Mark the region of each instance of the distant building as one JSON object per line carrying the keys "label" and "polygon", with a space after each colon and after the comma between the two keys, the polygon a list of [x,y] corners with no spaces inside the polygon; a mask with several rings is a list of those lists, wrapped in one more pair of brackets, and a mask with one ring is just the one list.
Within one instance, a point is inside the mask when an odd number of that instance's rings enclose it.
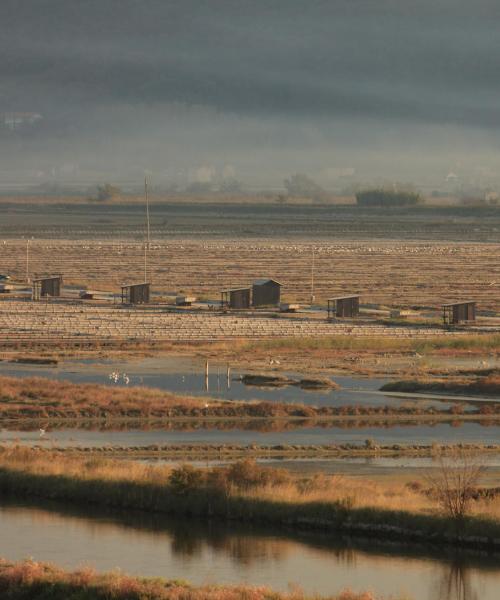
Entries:
{"label": "distant building", "polygon": [[254,281],[252,288],[252,303],[254,307],[269,306],[279,306],[281,298],[281,284],[273,279],[261,279]]}
{"label": "distant building", "polygon": [[40,113],[28,112],[6,112],[1,114],[0,119],[0,123],[5,127],[11,130],[15,130],[25,126],[31,126],[35,124],[43,118]]}

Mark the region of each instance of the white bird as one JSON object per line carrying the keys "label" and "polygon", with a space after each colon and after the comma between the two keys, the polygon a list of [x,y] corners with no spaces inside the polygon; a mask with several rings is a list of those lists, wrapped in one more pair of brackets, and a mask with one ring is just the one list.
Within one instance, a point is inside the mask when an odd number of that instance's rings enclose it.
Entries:
{"label": "white bird", "polygon": [[47,431],[41,428],[39,430],[39,436],[42,437],[45,435],[46,432]]}
{"label": "white bird", "polygon": [[208,402],[207,404],[206,402],[204,406],[206,407],[204,408],[206,408],[210,407],[209,406]]}

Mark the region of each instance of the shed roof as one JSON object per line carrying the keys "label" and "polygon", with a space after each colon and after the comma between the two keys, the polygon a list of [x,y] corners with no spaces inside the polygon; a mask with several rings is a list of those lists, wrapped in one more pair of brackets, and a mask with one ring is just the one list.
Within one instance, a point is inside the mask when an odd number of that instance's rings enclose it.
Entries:
{"label": "shed roof", "polygon": [[361,295],[352,295],[348,296],[345,296],[329,298],[328,300],[331,301],[345,300],[358,298],[359,300],[360,296]]}
{"label": "shed roof", "polygon": [[32,282],[38,282],[52,280],[62,280],[62,275],[58,274],[58,275],[37,276],[32,279]]}
{"label": "shed roof", "polygon": [[140,286],[151,285],[151,283],[149,282],[140,282],[142,283],[126,284],[122,284],[121,287],[123,289],[131,288],[133,287]]}
{"label": "shed roof", "polygon": [[242,291],[250,291],[251,289],[251,287],[243,287],[241,288],[232,288],[221,290],[221,293],[226,293]]}
{"label": "shed roof", "polygon": [[267,283],[271,282],[281,286],[282,284],[279,282],[273,279],[269,279],[261,278],[263,279],[258,279],[253,282],[253,285],[264,285]]}
{"label": "shed roof", "polygon": [[450,307],[455,306],[472,304],[476,304],[477,301],[473,300],[468,300],[470,301],[461,301],[449,303],[442,304],[442,307]]}

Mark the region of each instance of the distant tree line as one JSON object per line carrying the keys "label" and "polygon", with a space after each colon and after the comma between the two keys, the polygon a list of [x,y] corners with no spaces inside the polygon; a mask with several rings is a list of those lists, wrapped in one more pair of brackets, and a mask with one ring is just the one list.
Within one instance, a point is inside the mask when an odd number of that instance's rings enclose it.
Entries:
{"label": "distant tree line", "polygon": [[356,193],[357,204],[361,206],[414,206],[421,203],[422,199],[419,193],[414,191],[397,191],[386,189],[368,189]]}

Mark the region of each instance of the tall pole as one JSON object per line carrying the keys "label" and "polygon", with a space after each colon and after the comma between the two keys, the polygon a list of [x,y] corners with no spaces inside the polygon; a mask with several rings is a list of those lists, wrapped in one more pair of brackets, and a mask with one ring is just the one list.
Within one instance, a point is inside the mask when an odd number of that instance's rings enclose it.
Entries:
{"label": "tall pole", "polygon": [[146,175],[144,181],[145,193],[146,213],[147,235],[147,244],[149,250],[150,244],[150,222],[149,207],[148,188],[147,177]]}
{"label": "tall pole", "polygon": [[313,244],[312,250],[312,254],[311,275],[311,295],[310,300],[312,305],[315,299],[314,290],[314,277],[315,257],[315,249]]}
{"label": "tall pole", "polygon": [[144,249],[144,282],[147,283],[147,252],[150,247],[150,223],[149,208],[148,189],[147,176],[145,176],[144,181],[145,202],[146,206],[146,220],[147,232],[146,230],[147,237]]}
{"label": "tall pole", "polygon": [[26,282],[29,283],[29,245],[30,241],[31,240],[27,239],[26,246]]}

